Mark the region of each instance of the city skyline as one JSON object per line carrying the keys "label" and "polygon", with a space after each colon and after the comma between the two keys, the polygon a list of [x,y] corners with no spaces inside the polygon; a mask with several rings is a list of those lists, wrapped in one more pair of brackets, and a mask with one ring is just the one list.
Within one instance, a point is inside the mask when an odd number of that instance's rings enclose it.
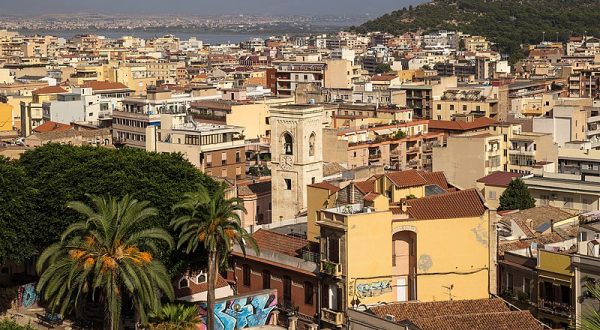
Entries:
{"label": "city skyline", "polygon": [[177,0],[175,3],[155,0],[145,1],[143,4],[135,0],[105,0],[98,2],[85,1],[77,2],[70,0],[56,0],[51,2],[38,0],[26,0],[17,2],[9,2],[2,4],[4,14],[11,15],[28,16],[32,15],[78,13],[82,12],[91,13],[116,13],[129,15],[180,14],[205,16],[231,14],[292,15],[337,15],[370,16],[375,17],[381,14],[408,6],[426,2],[422,0],[376,0],[377,4],[356,0],[346,0],[342,7],[338,1],[331,0],[317,1],[318,0],[294,1],[256,0],[244,2],[233,0],[228,0],[217,2],[211,2],[204,0]]}

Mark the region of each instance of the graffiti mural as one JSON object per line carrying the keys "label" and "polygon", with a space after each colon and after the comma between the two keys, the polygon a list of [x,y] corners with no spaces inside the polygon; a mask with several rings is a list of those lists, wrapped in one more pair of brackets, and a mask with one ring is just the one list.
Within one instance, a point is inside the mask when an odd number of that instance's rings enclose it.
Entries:
{"label": "graffiti mural", "polygon": [[356,289],[357,296],[360,298],[369,297],[373,297],[381,295],[392,291],[391,280],[383,280],[379,281],[367,283],[357,284]]}
{"label": "graffiti mural", "polygon": [[16,304],[19,308],[30,308],[35,306],[38,299],[38,295],[35,288],[35,284],[31,283],[30,284],[26,284],[18,288],[18,292]]}
{"label": "graffiti mural", "polygon": [[[226,300],[220,300],[215,303],[215,330],[230,330],[248,328],[262,326],[268,324],[271,316],[271,312],[277,307],[277,294],[275,289],[268,292],[250,296],[238,297],[233,297]],[[203,323],[198,329],[206,330],[206,306],[203,302],[200,306],[200,313]]]}

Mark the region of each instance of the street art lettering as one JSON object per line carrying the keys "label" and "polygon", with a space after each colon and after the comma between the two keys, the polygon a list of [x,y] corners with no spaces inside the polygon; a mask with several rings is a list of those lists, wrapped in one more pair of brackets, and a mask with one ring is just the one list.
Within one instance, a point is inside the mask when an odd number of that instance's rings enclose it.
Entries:
{"label": "street art lettering", "polygon": [[[262,326],[268,324],[271,313],[277,306],[277,297],[276,292],[269,292],[269,293],[217,302],[215,305],[215,330],[230,330],[239,329]],[[200,305],[200,313],[203,324],[198,328],[202,330],[207,330],[206,325],[206,317],[207,311],[205,303]]]}
{"label": "street art lettering", "polygon": [[368,297],[373,297],[381,295],[392,291],[391,284],[391,280],[384,280],[380,281],[368,283],[360,284],[356,284],[356,290],[357,296],[361,298]]}

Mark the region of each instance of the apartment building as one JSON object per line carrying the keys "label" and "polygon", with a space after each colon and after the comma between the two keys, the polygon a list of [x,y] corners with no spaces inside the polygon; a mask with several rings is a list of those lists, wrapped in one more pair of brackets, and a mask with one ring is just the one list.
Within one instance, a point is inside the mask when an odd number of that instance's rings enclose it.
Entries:
{"label": "apartment building", "polygon": [[189,120],[185,112],[171,114],[163,112],[159,116],[159,125],[149,125],[146,129],[146,142],[145,147],[147,151],[162,153],[167,152],[181,153],[191,163],[207,175],[234,180],[241,180],[245,178],[246,168],[245,146],[243,136],[244,128],[240,127],[207,123],[199,123]]}
{"label": "apartment building", "polygon": [[278,62],[274,64],[276,69],[277,93],[278,96],[293,96],[298,84],[301,83],[310,83],[320,88],[324,87],[324,82],[325,72],[327,68],[327,64],[323,62]]}
{"label": "apartment building", "polygon": [[434,99],[440,99],[444,91],[450,88],[458,86],[456,77],[439,77],[436,79],[428,79],[423,82],[417,82],[405,83],[401,85],[400,89],[406,91],[406,106],[413,109],[416,117],[428,119],[433,119],[433,103]]}
{"label": "apartment building", "polygon": [[[354,306],[418,300],[423,301],[445,300],[454,298],[469,299],[485,298],[489,296],[488,285],[491,274],[488,269],[491,259],[490,236],[488,212],[479,194],[474,190],[447,192],[441,191],[428,197],[409,199],[399,205],[391,205],[391,198],[385,196],[387,177],[383,176],[372,183],[371,192],[356,198],[354,203],[348,200],[349,195],[341,190],[320,203],[327,206],[316,212],[316,225],[319,229],[321,287],[323,294],[321,305],[321,321],[332,328],[346,325],[346,312]],[[392,189],[400,196],[408,196],[418,176],[404,176]],[[443,257],[451,245],[452,258]],[[445,269],[452,269],[452,274],[447,273]]]}
{"label": "apartment building", "polygon": [[536,205],[546,205],[553,206],[558,208],[580,212],[596,211],[600,210],[600,186],[598,177],[592,176],[585,176],[561,173],[550,173],[546,172],[541,176],[535,176],[524,179],[524,183],[528,186],[532,196],[536,201]]}
{"label": "apartment building", "polygon": [[499,104],[498,93],[490,87],[488,88],[471,88],[451,89],[445,90],[440,98],[433,101],[432,119],[441,120],[452,120],[454,116],[470,114],[487,117],[493,119],[497,119],[499,114]]}
{"label": "apartment building", "polygon": [[43,111],[43,103],[46,102],[56,101],[60,94],[68,93],[67,90],[59,86],[48,86],[37,89],[32,92],[32,102],[22,101],[20,103],[20,112],[21,134],[24,137],[29,136],[34,128],[40,125],[44,122]]}
{"label": "apartment building", "polygon": [[[449,136],[445,147],[437,147],[433,149],[433,171],[444,171],[452,182],[463,188],[475,187],[475,181],[492,173],[498,171],[512,172],[525,174],[547,172],[554,172],[557,161],[557,148],[553,143],[551,135],[539,133],[521,132],[521,125],[508,124],[504,125],[496,125],[489,130]],[[471,151],[465,154],[464,150]]]}
{"label": "apartment building", "polygon": [[149,126],[160,126],[160,114],[184,114],[189,110],[191,103],[200,99],[189,94],[173,94],[170,90],[152,88],[148,89],[146,97],[130,97],[122,99],[122,106],[120,110],[113,110],[113,139],[115,143],[120,146],[127,146],[146,149],[146,128]]}
{"label": "apartment building", "polygon": [[428,121],[418,120],[388,125],[381,125],[366,127],[359,127],[348,129],[324,129],[324,154],[327,161],[340,163],[348,168],[353,168],[371,165],[379,165],[387,168],[399,170],[409,169],[432,170],[432,157],[433,147],[443,143],[443,133],[428,133]]}

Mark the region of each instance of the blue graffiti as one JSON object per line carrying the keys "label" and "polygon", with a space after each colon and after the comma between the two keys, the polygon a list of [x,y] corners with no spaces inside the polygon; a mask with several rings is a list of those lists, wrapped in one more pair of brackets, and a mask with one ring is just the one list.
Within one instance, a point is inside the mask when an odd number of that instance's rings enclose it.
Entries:
{"label": "blue graffiti", "polygon": [[[239,298],[226,301],[222,301],[215,304],[215,330],[230,330],[255,327],[266,325],[269,319],[271,312],[276,308],[277,300],[276,293],[270,293],[249,297]],[[206,305],[201,303],[201,309],[206,312]],[[201,318],[205,321],[206,317],[205,315]]]}
{"label": "blue graffiti", "polygon": [[370,283],[362,284],[358,284],[356,287],[357,292],[359,297],[369,297],[378,296],[387,292],[392,292],[391,284],[391,280],[385,280],[383,281],[379,281]]}
{"label": "blue graffiti", "polygon": [[33,284],[26,284],[21,288],[22,292],[22,294],[21,303],[22,307],[27,308],[31,307],[36,303],[37,299],[37,293]]}

